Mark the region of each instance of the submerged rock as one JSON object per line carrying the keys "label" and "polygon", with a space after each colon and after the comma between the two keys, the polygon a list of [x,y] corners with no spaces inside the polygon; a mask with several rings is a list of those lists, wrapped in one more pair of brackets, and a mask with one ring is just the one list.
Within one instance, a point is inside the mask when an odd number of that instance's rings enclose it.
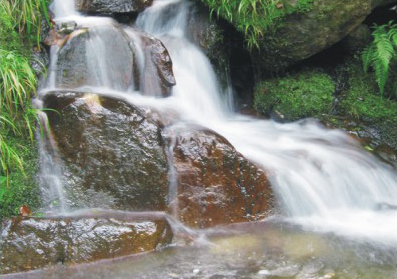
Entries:
{"label": "submerged rock", "polygon": [[1,265],[3,274],[26,271],[45,267],[57,264],[71,264],[91,262],[102,259],[109,259],[138,253],[151,251],[170,243],[172,236],[171,228],[165,219],[158,218],[150,219],[133,218],[129,220],[120,220],[110,217],[102,218],[98,217],[94,218],[71,217],[67,218],[19,218],[3,220],[1,236]]}
{"label": "submerged rock", "polygon": [[[74,196],[74,200],[80,200],[85,206],[98,207],[108,207],[126,210],[165,210],[167,205],[168,183],[168,172],[167,161],[163,147],[160,124],[146,117],[142,111],[122,100],[90,94],[61,92],[54,92],[47,95],[44,101],[44,106],[58,112],[48,112],[50,124],[57,143],[59,155],[64,163],[64,175],[63,179],[67,189],[71,189],[69,194]],[[90,195],[91,191],[94,197],[101,193],[113,200],[108,206],[104,200],[95,201]]]}
{"label": "submerged rock", "polygon": [[210,130],[180,131],[176,138],[175,145],[173,150],[175,167],[177,174],[178,193],[177,200],[178,216],[183,223],[192,227],[204,228],[216,225],[248,221],[262,218],[273,209],[273,201],[271,188],[266,176],[265,172],[246,159],[223,137]]}
{"label": "submerged rock", "polygon": [[137,13],[142,11],[146,8],[152,4],[153,0],[77,0],[76,5],[79,11],[91,14],[104,14],[125,13]]}

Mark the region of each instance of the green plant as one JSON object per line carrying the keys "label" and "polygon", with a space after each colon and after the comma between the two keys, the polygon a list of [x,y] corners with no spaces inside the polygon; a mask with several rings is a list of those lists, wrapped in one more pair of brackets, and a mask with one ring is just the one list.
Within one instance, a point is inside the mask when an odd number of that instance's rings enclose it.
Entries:
{"label": "green plant", "polygon": [[274,78],[258,84],[255,89],[255,93],[254,106],[257,112],[264,115],[268,115],[273,112],[277,112],[282,115],[288,120],[297,120],[306,117],[318,117],[324,113],[330,113],[333,99],[332,93],[336,90],[331,77],[320,70],[315,69],[313,70],[307,70],[279,78]]}
{"label": "green plant", "polygon": [[39,205],[39,196],[36,178],[38,154],[34,136],[38,121],[36,111],[31,105],[31,99],[34,95],[37,82],[34,72],[30,65],[32,57],[30,48],[34,43],[39,41],[38,36],[42,14],[48,19],[46,7],[47,0],[2,0],[0,4],[0,20],[1,24],[0,33],[0,141],[0,216],[7,216],[17,214],[18,207],[24,204],[29,204],[33,209]]}
{"label": "green plant", "polygon": [[306,11],[310,9],[313,0],[297,0],[295,4],[290,4],[290,1],[282,0],[243,0],[239,1],[233,0],[201,0],[211,9],[211,13],[215,13],[218,17],[222,17],[235,25],[237,29],[245,34],[248,48],[259,47],[259,42],[265,32],[271,29],[276,29],[275,26],[282,17],[297,11]]}
{"label": "green plant", "polygon": [[394,84],[391,84],[392,90],[397,98],[397,83],[395,79],[397,78],[397,25],[391,21],[387,24],[378,26],[379,25],[374,25],[374,30],[372,34],[373,38],[373,42],[362,52],[362,59],[365,73],[367,73],[371,65],[374,70],[376,75],[376,79],[381,96],[383,97],[389,76]]}

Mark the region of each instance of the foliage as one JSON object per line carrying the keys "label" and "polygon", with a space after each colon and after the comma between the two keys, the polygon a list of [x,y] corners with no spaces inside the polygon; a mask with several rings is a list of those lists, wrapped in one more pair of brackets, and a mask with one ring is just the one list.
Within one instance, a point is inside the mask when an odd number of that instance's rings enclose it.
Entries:
{"label": "foliage", "polygon": [[265,32],[273,28],[278,23],[279,19],[288,14],[298,11],[306,11],[311,9],[311,4],[314,0],[297,0],[296,4],[290,4],[291,2],[287,0],[243,0],[239,1],[233,0],[202,0],[211,10],[212,13],[216,13],[217,17],[222,17],[235,25],[239,31],[244,32],[246,36],[248,48],[259,47],[259,41]]}
{"label": "foliage", "polygon": [[378,86],[376,75],[375,73],[365,73],[360,65],[359,61],[352,59],[346,63],[343,73],[347,78],[348,87],[345,91],[338,106],[339,113],[353,117],[357,119],[364,120],[368,122],[379,122],[390,121],[397,122],[397,102],[392,100],[388,100],[376,94]]}
{"label": "foliage", "polygon": [[44,16],[48,23],[50,23],[47,8],[48,0],[8,0],[3,2],[2,4],[7,13],[9,18],[11,18],[13,23],[13,27],[20,33],[31,35],[31,34],[35,35],[38,43],[39,41],[40,26],[41,24],[42,16]]}
{"label": "foliage", "polygon": [[295,120],[306,117],[316,117],[323,113],[329,113],[331,109],[333,99],[332,95],[335,91],[335,87],[330,76],[316,69],[311,71],[307,70],[281,78],[272,79],[258,84],[255,89],[255,95],[254,104],[256,111],[267,116],[275,110],[285,116],[287,120]]}
{"label": "foliage", "polygon": [[362,52],[362,58],[365,72],[368,72],[369,67],[372,66],[376,74],[376,80],[382,97],[384,94],[388,79],[390,80],[393,93],[397,98],[397,25],[392,21],[387,24],[378,26],[379,25],[374,25],[374,30],[372,34],[373,38],[373,42]]}
{"label": "foliage", "polygon": [[19,206],[26,204],[34,208],[38,205],[39,199],[37,183],[35,177],[37,170],[37,150],[34,135],[37,119],[36,112],[31,105],[31,99],[34,95],[37,81],[34,72],[30,66],[31,54],[30,48],[39,36],[31,34],[39,34],[41,18],[40,9],[47,13],[43,8],[46,2],[42,0],[9,0],[0,2],[0,19],[1,23],[0,34],[0,110],[1,114],[0,119],[0,208],[1,217],[16,214]]}

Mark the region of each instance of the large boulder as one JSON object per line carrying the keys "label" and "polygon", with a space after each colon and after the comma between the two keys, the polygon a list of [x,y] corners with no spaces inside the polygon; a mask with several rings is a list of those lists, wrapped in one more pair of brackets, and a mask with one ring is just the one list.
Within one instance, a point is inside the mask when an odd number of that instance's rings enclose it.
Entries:
{"label": "large boulder", "polygon": [[105,14],[126,13],[137,13],[142,11],[146,8],[152,4],[153,0],[77,0],[76,3],[77,8],[79,11],[91,14]]}
{"label": "large boulder", "polygon": [[[161,41],[147,34],[136,31],[130,27],[123,28],[114,20],[104,18],[99,26],[92,26],[74,23],[71,28],[59,26],[57,31],[53,30],[47,40],[47,44],[57,44],[59,48],[57,55],[56,65],[52,69],[52,73],[48,80],[50,88],[75,89],[84,86],[99,87],[121,91],[128,91],[132,89],[139,90],[145,94],[158,97],[169,95],[172,86],[176,84],[172,68],[172,63],[169,53]],[[65,35],[65,30],[69,30],[70,34]],[[99,61],[96,56],[102,56]]]}
{"label": "large boulder", "polygon": [[167,221],[162,218],[146,218],[134,217],[119,219],[114,216],[101,217],[35,218],[21,217],[4,220],[2,224],[1,239],[1,274],[26,271],[58,264],[84,263],[104,259],[109,259],[138,253],[151,251],[169,244],[172,239],[172,231]]}
{"label": "large boulder", "polygon": [[[167,161],[161,136],[161,125],[152,119],[146,117],[142,111],[126,102],[118,99],[90,94],[59,92],[54,92],[46,95],[43,106],[57,111],[48,111],[50,125],[57,144],[59,155],[64,164],[63,180],[66,188],[75,202],[80,201],[82,206],[99,207],[107,206],[112,208],[130,210],[165,210],[167,205],[168,183],[168,172]],[[110,205],[106,205],[105,200],[100,200],[95,205],[95,197],[100,193],[113,201]]]}
{"label": "large boulder", "polygon": [[202,228],[216,225],[250,221],[265,217],[273,208],[273,201],[271,188],[266,176],[265,172],[243,157],[226,139],[212,131],[199,129],[195,130],[184,129],[179,131],[174,139],[173,157],[177,178],[177,195],[173,205],[177,208],[177,215],[182,222],[190,227]]}
{"label": "large boulder", "polygon": [[263,38],[260,42],[260,49],[253,54],[256,67],[259,72],[264,71],[275,71],[284,69],[296,62],[309,57],[333,45],[338,42],[351,32],[355,30],[365,19],[377,5],[383,4],[388,1],[358,0],[316,0],[311,4],[311,8],[307,11],[300,11],[284,16],[276,25],[271,27],[269,31],[264,33]]}

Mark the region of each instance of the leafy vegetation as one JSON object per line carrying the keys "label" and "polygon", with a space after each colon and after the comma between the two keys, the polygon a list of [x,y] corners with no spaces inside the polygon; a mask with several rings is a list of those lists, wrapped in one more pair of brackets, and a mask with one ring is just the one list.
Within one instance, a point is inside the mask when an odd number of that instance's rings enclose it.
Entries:
{"label": "leafy vegetation", "polygon": [[376,75],[376,79],[381,96],[383,96],[387,85],[388,80],[389,80],[392,94],[397,98],[397,25],[392,21],[387,24],[378,26],[379,25],[374,25],[374,30],[372,34],[373,38],[373,42],[363,51],[362,58],[365,72],[368,72],[370,65],[374,70]]}
{"label": "leafy vegetation", "polygon": [[291,1],[283,0],[243,0],[239,1],[233,0],[202,0],[211,10],[213,14],[214,12],[218,17],[222,17],[235,25],[239,31],[245,33],[247,41],[248,48],[259,47],[259,41],[265,32],[274,28],[282,17],[293,12],[306,11],[311,9],[311,4],[314,0],[297,0],[295,4],[291,4]]}
{"label": "leafy vegetation", "polygon": [[365,73],[357,60],[352,59],[347,62],[344,68],[343,75],[347,76],[347,83],[348,87],[341,98],[338,110],[340,114],[351,116],[357,119],[364,120],[368,122],[379,122],[390,121],[397,122],[397,102],[395,101],[384,98],[376,94],[378,86],[376,74],[374,73]]}
{"label": "leafy vegetation", "polygon": [[315,69],[310,71],[308,70],[294,74],[281,78],[272,79],[261,83],[256,86],[254,104],[256,111],[267,116],[274,111],[282,115],[288,120],[295,120],[306,117],[316,117],[323,113],[330,113],[333,99],[332,94],[336,90],[331,77],[320,70]]}
{"label": "leafy vegetation", "polygon": [[37,82],[34,72],[30,65],[32,58],[30,48],[37,43],[41,19],[40,9],[46,8],[44,0],[9,0],[0,2],[0,19],[1,23],[0,34],[0,113],[0,209],[1,216],[7,216],[16,214],[19,206],[26,204],[34,208],[39,204],[38,188],[35,177],[37,170],[37,150],[34,138],[37,117],[36,112],[31,105],[31,99],[34,95]]}

